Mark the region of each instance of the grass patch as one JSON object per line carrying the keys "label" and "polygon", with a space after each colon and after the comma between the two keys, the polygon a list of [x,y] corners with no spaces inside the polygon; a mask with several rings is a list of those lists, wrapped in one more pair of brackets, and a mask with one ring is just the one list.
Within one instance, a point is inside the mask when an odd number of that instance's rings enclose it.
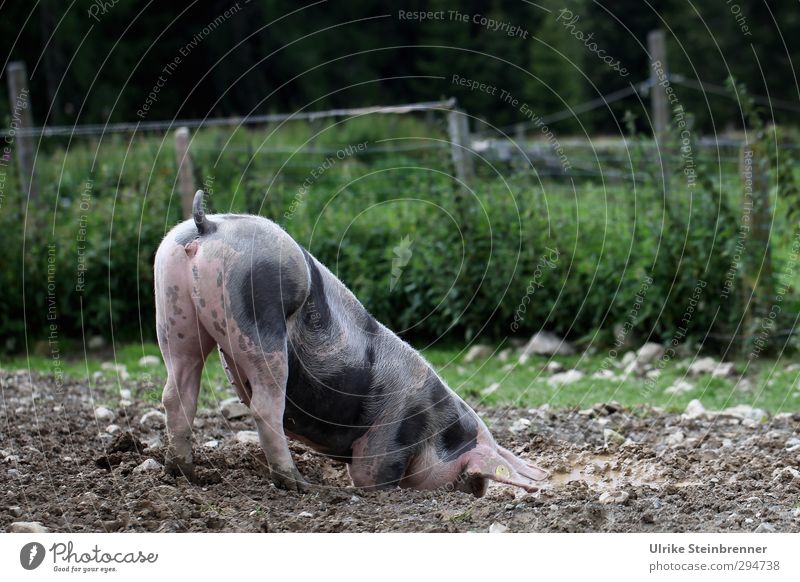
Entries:
{"label": "grass patch", "polygon": [[[584,373],[584,377],[568,386],[554,387],[547,380],[552,376],[545,370],[550,358],[533,357],[521,365],[513,355],[505,363],[497,357],[469,363],[463,362],[463,349],[438,347],[425,350],[424,355],[453,389],[472,403],[536,407],[547,404],[555,408],[571,407],[586,408],[600,402],[615,400],[627,406],[646,404],[675,412],[684,410],[691,399],[698,398],[708,409],[719,409],[739,404],[747,404],[774,412],[800,410],[800,389],[798,385],[798,371],[787,370],[788,362],[778,359],[766,359],[752,364],[746,374],[750,387],[744,391],[736,387],[737,378],[744,370],[744,364],[737,364],[737,376],[733,378],[689,377],[686,372],[687,360],[669,362],[657,379],[630,378],[624,381],[593,378],[593,374],[604,367],[604,353],[592,356],[582,355],[554,358],[567,369],[574,368]],[[103,364],[114,363],[124,365],[129,377],[139,385],[137,396],[158,405],[166,375],[163,362],[150,366],[140,365],[139,359],[147,355],[161,356],[157,344],[124,344],[112,352],[88,355],[87,359],[76,355],[64,361],[63,371],[68,377],[93,383],[97,371],[109,379],[119,379],[119,387],[124,388],[123,378],[115,371],[103,368]],[[201,385],[200,405],[207,408],[217,408],[219,401],[233,394],[218,358],[212,353],[206,364]],[[25,369],[45,373],[52,373],[50,357],[33,355],[28,358],[20,356],[0,360],[0,367],[7,369]],[[690,393],[676,395],[666,394],[664,390],[681,379],[696,385]],[[495,383],[499,385],[494,392],[485,395],[484,390]],[[612,365],[611,370],[620,376],[621,370]]]}

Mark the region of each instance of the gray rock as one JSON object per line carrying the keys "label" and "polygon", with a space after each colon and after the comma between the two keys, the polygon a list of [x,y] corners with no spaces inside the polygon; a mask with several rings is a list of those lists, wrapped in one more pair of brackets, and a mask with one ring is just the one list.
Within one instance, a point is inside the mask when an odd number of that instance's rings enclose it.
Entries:
{"label": "gray rock", "polygon": [[238,398],[234,397],[222,401],[220,405],[220,412],[222,413],[223,417],[229,420],[233,420],[246,417],[250,414],[250,409],[243,403]]}
{"label": "gray rock", "polygon": [[553,333],[545,331],[540,331],[533,335],[526,345],[522,348],[522,355],[530,356],[534,354],[550,356],[559,355],[572,355],[576,353],[575,348],[569,343]]}
{"label": "gray rock", "polygon": [[93,336],[88,339],[87,345],[88,350],[98,350],[104,348],[106,345],[105,337],[104,339],[102,336]]}
{"label": "gray rock", "polygon": [[584,373],[578,370],[572,369],[565,372],[555,374],[548,379],[547,382],[550,386],[555,387],[563,386],[572,384],[580,380],[584,377]]}
{"label": "gray rock", "polygon": [[41,522],[13,522],[9,527],[9,532],[14,533],[46,533],[50,530],[44,526]]}
{"label": "gray rock", "polygon": [[141,425],[149,429],[163,429],[166,425],[166,416],[161,412],[157,410],[151,410],[143,415],[140,420]]}
{"label": "gray rock", "polygon": [[121,431],[121,427],[115,424],[111,424],[106,427],[105,431],[109,434],[113,435]]}
{"label": "gray rock", "polygon": [[215,439],[213,439],[204,443],[203,446],[207,448],[214,449],[219,447],[220,443],[220,441]]}
{"label": "gray rock", "polygon": [[756,528],[755,533],[770,533],[776,531],[776,527],[772,524],[768,522],[763,522]]}
{"label": "gray rock", "polygon": [[677,380],[673,385],[665,389],[664,392],[666,394],[675,395],[679,395],[687,393],[692,391],[695,389],[695,385],[687,381],[683,380]]}
{"label": "gray rock", "polygon": [[619,445],[625,442],[625,437],[619,433],[611,429],[607,428],[603,431],[605,447],[610,443]]}
{"label": "gray rock", "polygon": [[706,410],[702,404],[698,399],[692,399],[689,403],[683,416],[689,419],[695,419],[700,418],[706,414]]}
{"label": "gray rock", "polygon": [[763,409],[753,408],[752,406],[744,404],[741,404],[725,409],[720,413],[722,414],[752,421],[758,423],[767,419],[767,413]]}
{"label": "gray rock", "polygon": [[10,506],[9,508],[8,506],[8,511],[11,515],[15,517],[19,517],[23,515],[23,511],[21,507],[19,506]]}
{"label": "gray rock", "polygon": [[493,346],[482,344],[476,344],[469,349],[463,360],[466,363],[470,363],[480,359],[487,359],[493,354],[494,350]]}
{"label": "gray rock", "polygon": [[500,384],[496,382],[495,382],[480,391],[481,396],[487,396],[495,392],[500,388]]}
{"label": "gray rock", "polygon": [[726,378],[735,376],[735,367],[734,363],[730,362],[720,362],[717,366],[712,372],[712,377],[719,378]]}
{"label": "gray rock", "polygon": [[490,526],[488,531],[490,532],[488,533],[503,533],[507,532],[508,528],[508,527],[498,522],[493,522]]}
{"label": "gray rock", "polygon": [[712,374],[718,365],[717,361],[710,357],[703,357],[692,363],[688,368],[688,373],[694,375]]}
{"label": "gray rock", "polygon": [[138,361],[138,365],[145,367],[157,366],[161,364],[161,359],[157,356],[151,355],[147,355],[142,357]]}
{"label": "gray rock", "polygon": [[598,501],[602,504],[622,504],[626,502],[629,497],[629,492],[621,490],[611,492],[607,491],[601,494]]}
{"label": "gray rock", "polygon": [[159,462],[152,458],[149,458],[133,469],[133,473],[140,473],[153,472],[160,471],[163,467]]}
{"label": "gray rock", "polygon": [[247,430],[243,430],[236,433],[235,437],[238,442],[244,444],[248,444],[252,443],[259,444],[260,442],[258,434],[256,431]]}
{"label": "gray rock", "polygon": [[305,511],[303,511],[298,514],[298,517],[303,518],[313,518],[313,514],[311,512]]}
{"label": "gray rock", "polygon": [[663,345],[657,343],[649,342],[640,347],[636,354],[636,359],[643,364],[651,364],[663,356],[665,349]]}
{"label": "gray rock", "polygon": [[680,429],[668,435],[664,442],[669,446],[676,446],[680,444],[684,441],[685,437],[684,433]]}
{"label": "gray rock", "polygon": [[522,432],[526,430],[531,424],[531,420],[524,418],[520,418],[513,423],[509,428],[509,431],[516,433]]}
{"label": "gray rock", "polygon": [[564,366],[560,362],[556,361],[549,361],[545,367],[545,371],[551,374],[559,373],[564,371]]}
{"label": "gray rock", "polygon": [[95,409],[94,414],[95,417],[98,422],[111,422],[115,419],[116,415],[113,411],[108,408],[104,406],[100,406]]}

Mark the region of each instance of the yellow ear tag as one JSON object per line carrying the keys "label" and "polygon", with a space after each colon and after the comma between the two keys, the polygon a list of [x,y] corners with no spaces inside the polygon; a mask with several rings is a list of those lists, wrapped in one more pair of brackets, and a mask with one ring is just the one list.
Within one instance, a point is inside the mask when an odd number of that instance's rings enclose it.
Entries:
{"label": "yellow ear tag", "polygon": [[510,473],[508,468],[504,465],[499,465],[496,467],[495,474],[496,476],[504,478],[508,478],[510,477]]}

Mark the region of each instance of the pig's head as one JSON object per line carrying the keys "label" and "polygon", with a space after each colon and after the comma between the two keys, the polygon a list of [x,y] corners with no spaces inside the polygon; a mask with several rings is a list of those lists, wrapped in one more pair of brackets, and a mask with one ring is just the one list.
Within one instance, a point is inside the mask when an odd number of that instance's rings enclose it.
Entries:
{"label": "pig's head", "polygon": [[497,444],[486,426],[476,413],[453,393],[453,404],[458,414],[456,418],[451,417],[447,425],[439,430],[435,437],[427,442],[413,458],[400,485],[420,489],[437,489],[458,490],[481,497],[486,493],[489,481],[494,481],[533,492],[539,490],[540,482],[550,477],[546,471],[524,460]]}

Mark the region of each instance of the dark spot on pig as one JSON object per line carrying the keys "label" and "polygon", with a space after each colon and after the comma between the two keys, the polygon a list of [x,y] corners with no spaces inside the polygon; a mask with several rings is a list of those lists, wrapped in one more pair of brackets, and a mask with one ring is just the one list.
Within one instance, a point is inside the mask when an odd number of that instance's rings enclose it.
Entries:
{"label": "dark spot on pig", "polygon": [[285,340],[286,326],[286,316],[298,308],[303,299],[293,276],[273,258],[256,258],[250,269],[238,269],[231,274],[231,286],[239,292],[232,294],[232,313],[240,328],[254,340],[258,339],[263,350],[274,351],[282,348]]}
{"label": "dark spot on pig", "polygon": [[214,308],[211,312],[211,315],[213,319],[217,319],[217,312]]}
{"label": "dark spot on pig", "polygon": [[193,277],[195,281],[199,280],[199,270],[197,265],[192,265],[192,271]]}
{"label": "dark spot on pig", "polygon": [[206,302],[204,298],[201,298],[199,302],[201,308],[205,308],[206,304]]}
{"label": "dark spot on pig", "polygon": [[169,322],[171,326],[175,326],[176,324],[176,320],[171,317],[169,318]]}
{"label": "dark spot on pig", "polygon": [[398,486],[406,470],[409,457],[403,456],[399,458],[395,455],[382,462],[376,474],[375,482],[378,488],[389,488]]}
{"label": "dark spot on pig", "polygon": [[218,287],[222,287],[222,281],[223,283],[222,275],[222,271],[218,272],[217,280],[216,282]]}
{"label": "dark spot on pig", "polygon": [[184,339],[185,335],[184,334],[179,332],[177,335],[179,339]]}
{"label": "dark spot on pig", "polygon": [[398,450],[410,449],[409,453],[414,452],[422,442],[429,436],[428,431],[428,414],[422,406],[412,406],[403,416],[396,433],[395,442]]}
{"label": "dark spot on pig", "polygon": [[331,325],[331,317],[330,310],[325,293],[325,288],[321,273],[316,265],[315,261],[303,248],[303,251],[311,277],[311,283],[308,297],[302,309],[302,320],[305,325],[316,331],[330,330]]}
{"label": "dark spot on pig", "polygon": [[472,418],[474,427],[474,432],[470,432],[473,428],[469,422],[464,422],[462,418],[447,427],[441,434],[441,443],[440,454],[443,460],[447,462],[453,461],[463,454],[471,450],[477,446],[477,425]]}
{"label": "dark spot on pig", "polygon": [[247,346],[244,335],[239,335],[239,349],[243,351],[247,351]]}
{"label": "dark spot on pig", "polygon": [[213,321],[213,326],[216,331],[223,336],[227,335],[225,330],[223,328],[219,323],[218,321]]}
{"label": "dark spot on pig", "polygon": [[299,347],[289,343],[289,371],[286,390],[286,410],[284,418],[293,418],[295,423],[292,432],[316,443],[325,443],[327,447],[326,454],[346,462],[351,460],[353,442],[364,434],[375,421],[376,406],[375,401],[382,398],[383,387],[374,382],[369,359],[369,350],[365,350],[360,364],[343,366],[322,378],[309,369],[297,354]]}

